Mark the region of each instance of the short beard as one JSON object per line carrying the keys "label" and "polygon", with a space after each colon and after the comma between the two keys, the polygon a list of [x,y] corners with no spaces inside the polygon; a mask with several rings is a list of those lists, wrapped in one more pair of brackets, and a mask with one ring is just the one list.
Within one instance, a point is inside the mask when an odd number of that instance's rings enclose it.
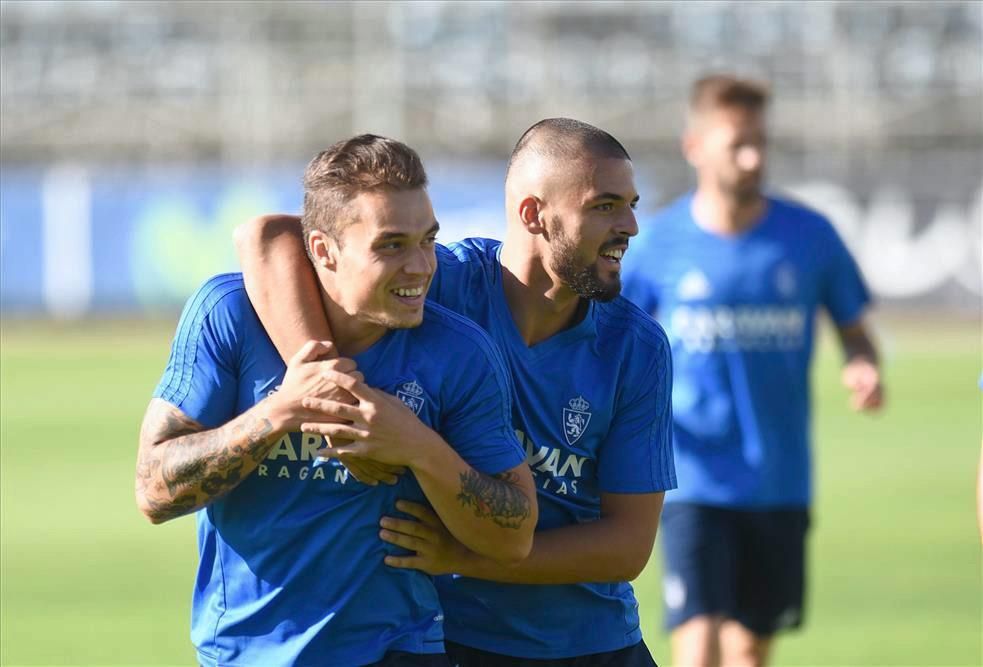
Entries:
{"label": "short beard", "polygon": [[762,195],[761,185],[762,177],[760,177],[750,184],[742,184],[737,180],[730,182],[721,182],[721,190],[734,199],[740,205],[748,205],[757,201]]}
{"label": "short beard", "polygon": [[599,277],[596,263],[585,265],[578,260],[578,247],[563,234],[559,218],[553,218],[548,230],[551,237],[552,253],[550,268],[559,277],[563,284],[582,298],[602,302],[608,302],[619,296],[621,289],[620,277],[616,277],[613,281],[606,283]]}

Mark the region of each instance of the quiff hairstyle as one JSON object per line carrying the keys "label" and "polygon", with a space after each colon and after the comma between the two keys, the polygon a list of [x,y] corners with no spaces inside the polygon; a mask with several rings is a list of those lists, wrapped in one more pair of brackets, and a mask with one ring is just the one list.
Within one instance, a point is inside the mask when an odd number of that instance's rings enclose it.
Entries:
{"label": "quiff hairstyle", "polygon": [[428,180],[420,157],[413,149],[399,141],[370,134],[363,134],[336,143],[313,158],[307,167],[304,176],[304,206],[302,220],[305,242],[312,231],[319,230],[339,241],[340,231],[356,220],[347,205],[358,195],[364,192],[391,191],[407,191],[426,187]]}
{"label": "quiff hairstyle", "polygon": [[691,120],[713,110],[732,108],[739,108],[755,112],[763,111],[768,105],[770,94],[768,87],[763,83],[726,74],[712,74],[699,79],[692,86],[689,104],[689,115]]}
{"label": "quiff hairstyle", "polygon": [[627,151],[617,139],[607,132],[584,122],[568,118],[549,118],[537,122],[522,134],[512,152],[508,164],[508,172],[524,156],[531,153],[556,161],[575,161],[585,157],[600,158],[631,159]]}

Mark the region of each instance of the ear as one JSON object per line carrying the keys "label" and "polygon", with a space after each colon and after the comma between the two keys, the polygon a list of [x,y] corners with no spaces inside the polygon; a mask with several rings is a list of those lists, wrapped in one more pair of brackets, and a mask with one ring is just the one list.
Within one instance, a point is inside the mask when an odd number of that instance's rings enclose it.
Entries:
{"label": "ear", "polygon": [[681,150],[684,157],[689,164],[694,168],[698,167],[700,160],[700,150],[701,144],[699,134],[689,127],[685,131],[681,139]]}
{"label": "ear", "polygon": [[543,210],[543,205],[539,198],[529,195],[520,201],[519,206],[519,218],[523,225],[530,234],[545,234],[546,230],[545,220]]}
{"label": "ear", "polygon": [[309,233],[307,241],[309,252],[316,266],[329,270],[336,270],[338,263],[338,256],[339,250],[337,242],[334,238],[320,230],[314,230]]}

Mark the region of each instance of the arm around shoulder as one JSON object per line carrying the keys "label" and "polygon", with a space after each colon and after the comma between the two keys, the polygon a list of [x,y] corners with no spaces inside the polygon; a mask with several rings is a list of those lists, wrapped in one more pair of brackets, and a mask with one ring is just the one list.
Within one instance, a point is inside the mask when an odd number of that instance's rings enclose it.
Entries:
{"label": "arm around shoulder", "polygon": [[323,308],[317,279],[306,253],[300,217],[286,214],[269,214],[255,218],[235,229],[234,240],[243,273],[246,292],[259,318],[282,358],[287,361],[309,340],[331,340],[332,336]]}

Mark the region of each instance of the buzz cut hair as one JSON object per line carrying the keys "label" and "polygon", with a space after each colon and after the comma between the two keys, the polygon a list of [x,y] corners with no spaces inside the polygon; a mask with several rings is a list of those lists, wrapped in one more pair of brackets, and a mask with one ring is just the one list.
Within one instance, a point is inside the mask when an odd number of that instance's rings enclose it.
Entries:
{"label": "buzz cut hair", "polygon": [[355,197],[364,192],[393,191],[406,191],[425,188],[429,181],[418,153],[402,142],[372,134],[362,134],[339,142],[316,155],[307,166],[304,176],[304,201],[302,224],[306,246],[312,231],[319,230],[338,240],[343,229],[356,220],[348,206]]}
{"label": "buzz cut hair", "polygon": [[630,156],[622,144],[609,133],[589,124],[571,118],[548,118],[535,123],[522,134],[509,157],[507,173],[511,172],[514,165],[527,154],[532,153],[551,160],[562,161],[573,161],[587,157],[631,160]]}
{"label": "buzz cut hair", "polygon": [[769,103],[770,93],[768,86],[764,83],[730,74],[716,73],[701,77],[692,85],[689,102],[689,113],[691,118],[719,109],[739,108],[754,112],[763,111]]}

